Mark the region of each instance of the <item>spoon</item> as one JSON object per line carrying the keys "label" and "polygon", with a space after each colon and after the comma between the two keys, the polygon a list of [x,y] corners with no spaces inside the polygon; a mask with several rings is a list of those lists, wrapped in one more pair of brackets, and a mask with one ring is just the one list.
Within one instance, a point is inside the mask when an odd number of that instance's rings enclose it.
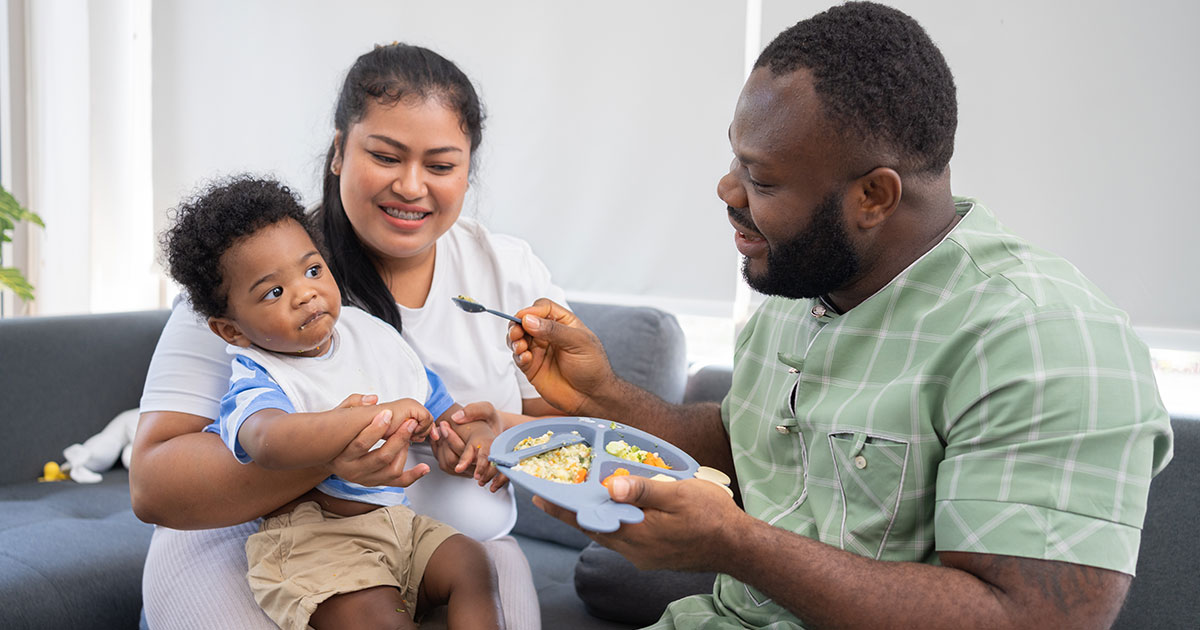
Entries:
{"label": "spoon", "polygon": [[521,320],[513,316],[500,311],[487,308],[470,297],[459,295],[459,296],[451,298],[453,302],[463,310],[467,312],[474,313],[487,312],[521,325]]}

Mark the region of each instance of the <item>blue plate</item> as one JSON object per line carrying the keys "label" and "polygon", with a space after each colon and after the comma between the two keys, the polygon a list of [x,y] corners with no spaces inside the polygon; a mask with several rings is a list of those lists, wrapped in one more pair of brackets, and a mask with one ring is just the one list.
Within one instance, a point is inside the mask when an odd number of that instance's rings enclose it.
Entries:
{"label": "blue plate", "polygon": [[[540,418],[503,431],[493,442],[489,459],[514,483],[556,505],[575,512],[579,526],[587,530],[604,533],[616,531],[622,523],[637,523],[643,521],[644,513],[637,507],[612,501],[600,482],[618,468],[624,467],[633,475],[649,478],[662,473],[678,480],[691,479],[699,468],[697,462],[685,452],[653,435],[622,424],[594,418],[578,417]],[[592,459],[586,480],[578,484],[562,483],[543,479],[511,468],[521,460],[568,444],[584,442],[592,448]],[[648,452],[657,452],[671,469],[665,469],[626,460],[607,453],[604,446],[619,439]],[[515,445],[525,438],[543,436],[549,430],[555,434],[547,444],[514,451]]]}

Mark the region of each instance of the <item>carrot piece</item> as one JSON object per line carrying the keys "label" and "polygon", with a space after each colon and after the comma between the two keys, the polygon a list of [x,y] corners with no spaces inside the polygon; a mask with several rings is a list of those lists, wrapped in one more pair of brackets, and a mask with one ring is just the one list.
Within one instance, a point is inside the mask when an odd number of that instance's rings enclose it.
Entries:
{"label": "carrot piece", "polygon": [[606,488],[610,488],[611,481],[616,477],[621,476],[629,476],[630,474],[629,470],[622,468],[616,468],[614,472],[605,478],[601,483]]}
{"label": "carrot piece", "polygon": [[663,459],[655,453],[648,453],[642,463],[666,469],[670,469]]}
{"label": "carrot piece", "polygon": [[577,472],[575,477],[572,483],[582,483],[586,480],[587,476],[587,469],[582,469]]}

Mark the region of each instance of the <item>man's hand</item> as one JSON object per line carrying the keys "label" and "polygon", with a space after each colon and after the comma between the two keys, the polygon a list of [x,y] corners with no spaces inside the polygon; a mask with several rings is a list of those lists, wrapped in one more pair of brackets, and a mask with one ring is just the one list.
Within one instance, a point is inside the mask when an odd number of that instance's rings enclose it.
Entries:
{"label": "man's hand", "polygon": [[588,415],[588,403],[614,386],[616,379],[599,339],[569,310],[545,298],[539,298],[533,305],[519,311],[516,315],[522,319],[522,325],[509,324],[509,343],[516,364],[548,403],[567,414]]}
{"label": "man's hand", "polygon": [[[605,534],[581,530],[595,541],[618,552],[640,569],[665,569],[691,571],[721,570],[727,560],[726,553],[728,547],[721,542],[738,530],[738,522],[751,518],[741,510],[727,493],[714,483],[696,479],[673,482],[659,482],[636,476],[625,476],[612,479],[609,492],[614,501],[635,505],[643,510],[646,518],[639,524],[624,524],[615,532]],[[573,526],[578,527],[573,513],[535,496],[534,503],[549,514]]]}

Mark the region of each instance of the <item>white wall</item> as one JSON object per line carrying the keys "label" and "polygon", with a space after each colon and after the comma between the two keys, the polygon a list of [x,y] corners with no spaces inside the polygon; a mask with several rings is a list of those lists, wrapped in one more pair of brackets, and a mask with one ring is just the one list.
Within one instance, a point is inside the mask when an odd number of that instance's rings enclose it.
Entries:
{"label": "white wall", "polygon": [[[1072,261],[1126,311],[1139,328],[1183,329],[1191,334],[1155,336],[1158,344],[1191,344],[1200,333],[1200,266],[1194,253],[1200,245],[1200,216],[1189,196],[1193,184],[1195,147],[1200,146],[1200,75],[1194,67],[1200,52],[1194,26],[1200,19],[1200,3],[1188,0],[1105,0],[1098,2],[890,0],[890,4],[916,17],[943,52],[955,76],[959,100],[959,124],[952,174],[954,192],[980,198],[1011,230]],[[763,44],[786,27],[828,7],[826,2],[764,0]]]}
{"label": "white wall", "polygon": [[[97,31],[115,23],[91,17],[90,30],[79,22],[112,2],[32,2],[29,79],[33,196],[27,203],[47,219],[39,301],[63,311],[103,308],[101,280],[139,278],[146,266],[140,212],[153,212],[157,232],[164,211],[204,178],[244,170],[275,173],[315,200],[322,155],[329,139],[332,102],[342,74],[357,55],[374,44],[398,39],[430,46],[458,62],[477,83],[490,113],[479,175],[469,205],[492,229],[526,236],[571,294],[605,294],[693,313],[728,314],[738,266],[714,183],[730,160],[725,131],[742,81],[747,3],[762,8],[761,46],[788,25],[827,7],[826,2],[777,0],[566,3],[553,1],[424,3],[369,0],[336,4],[310,0],[164,0],[152,3],[152,211],[130,209],[96,183],[97,173],[126,173],[121,153],[96,153],[95,144],[128,134],[97,126],[97,115],[120,116],[120,106],[93,97],[124,82],[110,71],[61,59],[62,53],[109,40]],[[960,125],[953,167],[955,191],[981,197],[1012,229],[1073,261],[1128,311],[1142,331],[1166,332],[1153,344],[1168,347],[1200,338],[1200,291],[1190,253],[1200,232],[1200,220],[1188,200],[1191,148],[1200,144],[1200,124],[1195,116],[1200,84],[1192,66],[1200,47],[1188,29],[1200,18],[1200,5],[1182,0],[1077,2],[893,0],[925,25],[948,59],[959,85]],[[51,102],[91,127],[48,123],[38,102]],[[137,236],[104,232],[111,211],[138,225]],[[132,257],[94,251],[123,235],[137,242]],[[90,154],[91,197],[75,189],[83,175],[71,152]],[[142,289],[117,301],[131,308],[149,307]],[[124,38],[116,55],[138,58],[141,45]],[[90,239],[72,235],[77,226],[95,224]],[[134,9],[135,40],[139,0],[122,0]],[[59,151],[51,160],[38,147]]]}
{"label": "white wall", "polygon": [[552,0],[500,3],[482,0],[451,3],[368,1],[345,3],[222,0],[154,3],[154,197],[157,210],[168,208],[203,178],[243,170],[272,171],[316,200],[322,159],[330,138],[333,101],[346,68],[373,45],[398,40],[429,46],[456,62],[475,81],[489,113],[477,179],[467,206],[494,230],[526,236],[562,284],[573,293],[630,294],[686,301],[694,308],[723,307],[732,299],[737,262],[714,183],[730,159],[725,132],[742,79],[744,7],[740,2],[679,0],[652,2],[565,3]]}

